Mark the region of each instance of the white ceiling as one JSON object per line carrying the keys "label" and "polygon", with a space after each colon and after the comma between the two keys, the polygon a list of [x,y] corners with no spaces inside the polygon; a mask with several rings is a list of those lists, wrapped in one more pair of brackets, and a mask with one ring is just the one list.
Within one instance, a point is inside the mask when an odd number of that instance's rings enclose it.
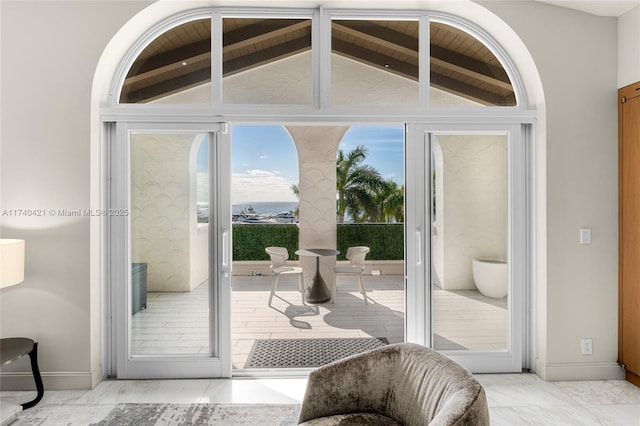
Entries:
{"label": "white ceiling", "polygon": [[564,7],[578,10],[592,14],[602,16],[612,16],[617,17],[640,5],[640,0],[536,0],[538,1]]}

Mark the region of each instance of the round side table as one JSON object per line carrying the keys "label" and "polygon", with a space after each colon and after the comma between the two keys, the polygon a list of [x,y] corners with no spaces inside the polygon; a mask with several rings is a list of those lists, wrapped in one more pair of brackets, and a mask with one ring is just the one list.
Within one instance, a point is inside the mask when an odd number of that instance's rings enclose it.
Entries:
{"label": "round side table", "polygon": [[37,361],[37,351],[38,343],[31,339],[27,338],[2,338],[0,341],[0,365],[4,366],[26,355],[30,357],[32,372],[36,386],[37,392],[36,398],[28,402],[21,405],[23,409],[27,409],[36,405],[42,398],[44,394],[44,389],[42,380]]}

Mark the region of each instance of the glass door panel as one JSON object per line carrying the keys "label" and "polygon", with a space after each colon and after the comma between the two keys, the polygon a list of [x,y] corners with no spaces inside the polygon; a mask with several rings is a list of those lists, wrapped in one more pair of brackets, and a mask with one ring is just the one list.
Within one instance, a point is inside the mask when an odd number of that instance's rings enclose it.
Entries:
{"label": "glass door panel", "polygon": [[117,123],[116,140],[111,147],[111,208],[127,211],[130,215],[113,217],[110,221],[112,314],[114,319],[116,372],[118,378],[176,378],[229,377],[231,373],[230,352],[230,204],[229,200],[230,148],[227,135],[222,134],[220,124]]}
{"label": "glass door panel", "polygon": [[509,273],[508,241],[509,237],[508,208],[508,135],[501,134],[433,134],[431,138],[431,190],[432,196],[431,213],[432,221],[431,244],[432,282],[431,286],[433,347],[438,350],[493,350],[506,351],[509,347]]}
{"label": "glass door panel", "polygon": [[429,346],[445,354],[475,373],[520,372],[523,365],[523,347],[526,337],[525,328],[528,230],[526,209],[528,196],[525,140],[521,125],[499,124],[441,124],[419,125],[408,125],[407,158],[411,158],[407,167],[407,292],[408,340]]}
{"label": "glass door panel", "polygon": [[207,133],[161,134],[135,133],[130,137],[131,171],[131,258],[132,262],[131,289],[132,310],[131,325],[131,355],[208,355],[211,351],[209,339],[210,332],[209,289],[208,202],[209,160],[207,156],[196,156],[199,149],[208,152],[209,138]]}

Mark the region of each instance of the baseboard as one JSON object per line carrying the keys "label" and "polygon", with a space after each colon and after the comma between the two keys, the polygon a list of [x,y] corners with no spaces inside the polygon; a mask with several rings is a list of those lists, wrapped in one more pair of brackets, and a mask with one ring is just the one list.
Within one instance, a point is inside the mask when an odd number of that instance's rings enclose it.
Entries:
{"label": "baseboard", "polygon": [[624,370],[616,363],[564,363],[548,364],[536,363],[536,374],[546,381],[576,381],[599,380],[624,380]]}
{"label": "baseboard", "polygon": [[[93,388],[94,376],[91,372],[52,372],[48,373],[42,372],[41,374],[45,391],[50,390],[89,390]],[[8,372],[6,373],[0,373],[0,390],[4,391],[13,390],[17,391],[28,390],[36,390],[33,377],[31,373],[21,372]]]}
{"label": "baseboard", "polygon": [[92,377],[91,389],[95,388],[103,379],[104,377],[101,367],[98,367],[93,370]]}

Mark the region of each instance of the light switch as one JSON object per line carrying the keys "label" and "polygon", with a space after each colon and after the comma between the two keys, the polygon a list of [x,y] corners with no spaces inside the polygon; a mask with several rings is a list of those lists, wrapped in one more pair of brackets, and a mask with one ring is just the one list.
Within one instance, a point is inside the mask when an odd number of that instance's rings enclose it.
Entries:
{"label": "light switch", "polygon": [[591,228],[581,228],[580,231],[580,244],[591,244],[592,240],[592,232]]}

